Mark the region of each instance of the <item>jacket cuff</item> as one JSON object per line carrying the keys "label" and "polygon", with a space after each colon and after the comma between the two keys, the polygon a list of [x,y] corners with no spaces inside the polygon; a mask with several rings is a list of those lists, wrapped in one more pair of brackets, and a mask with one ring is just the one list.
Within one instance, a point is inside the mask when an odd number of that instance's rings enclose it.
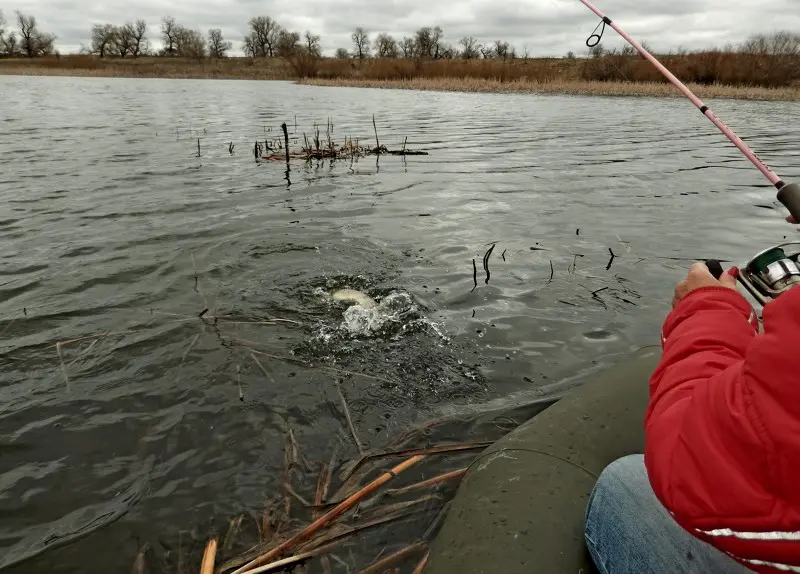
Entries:
{"label": "jacket cuff", "polygon": [[747,315],[751,312],[752,307],[744,296],[736,290],[727,287],[717,286],[707,286],[694,289],[681,299],[675,309],[676,310],[683,306],[686,301],[691,300],[699,294],[707,294],[713,292],[718,292],[721,297],[714,299],[722,300],[726,300],[736,306],[743,314]]}
{"label": "jacket cuff", "polygon": [[720,286],[710,286],[694,289],[684,296],[681,300],[669,314],[666,318],[662,328],[662,346],[672,331],[681,323],[686,320],[697,312],[702,312],[704,307],[717,308],[720,303],[730,305],[731,311],[739,312],[744,319],[748,321],[753,328],[758,332],[758,320],[752,307],[744,296],[734,289]]}

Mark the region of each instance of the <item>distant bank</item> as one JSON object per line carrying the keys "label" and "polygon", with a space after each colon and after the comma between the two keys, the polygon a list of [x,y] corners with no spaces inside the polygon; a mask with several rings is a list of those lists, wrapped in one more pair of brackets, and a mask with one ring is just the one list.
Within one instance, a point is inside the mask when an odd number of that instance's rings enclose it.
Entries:
{"label": "distant bank", "polygon": [[[235,58],[194,60],[179,58],[149,57],[119,59],[90,56],[69,56],[26,59],[0,59],[0,75],[199,79],[287,80],[309,85],[470,92],[560,94],[609,96],[656,96],[667,97],[680,95],[672,86],[662,81],[657,72],[641,58],[614,55],[591,59],[565,58],[499,60],[452,60],[372,59],[361,61],[344,59],[301,57],[287,59],[269,58]],[[713,58],[706,52],[703,59],[696,59],[696,54],[660,57],[666,64],[702,98],[726,98],[756,100],[800,101],[800,85],[793,81],[780,82],[780,78],[758,78],[760,67],[754,67],[749,81],[747,71],[754,64],[740,54],[719,53]]]}
{"label": "distant bank", "polygon": [[[368,80],[367,79],[307,79],[297,80],[301,84],[322,86],[447,91],[482,93],[521,93],[608,96],[683,97],[671,84],[654,82],[640,83],[612,81],[606,82],[597,81],[561,80],[545,83],[517,80],[506,82],[476,78],[418,78],[407,80]],[[687,84],[690,89],[701,99],[712,98],[722,98],[748,100],[788,101],[800,101],[800,88],[774,88]]]}

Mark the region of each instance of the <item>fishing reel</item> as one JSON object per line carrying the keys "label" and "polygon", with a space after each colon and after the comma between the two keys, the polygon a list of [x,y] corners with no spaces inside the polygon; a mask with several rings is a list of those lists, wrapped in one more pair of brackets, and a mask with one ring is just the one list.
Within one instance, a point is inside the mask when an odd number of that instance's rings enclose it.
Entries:
{"label": "fishing reel", "polygon": [[776,298],[796,285],[800,284],[800,242],[788,242],[771,247],[753,256],[741,269],[737,279],[751,295],[763,306],[770,300]]}
{"label": "fishing reel", "polygon": [[[793,287],[800,284],[800,242],[787,242],[769,248],[758,253],[740,267],[737,279],[761,306],[776,298]],[[710,260],[706,263],[713,275],[718,278],[723,273],[718,261]]]}

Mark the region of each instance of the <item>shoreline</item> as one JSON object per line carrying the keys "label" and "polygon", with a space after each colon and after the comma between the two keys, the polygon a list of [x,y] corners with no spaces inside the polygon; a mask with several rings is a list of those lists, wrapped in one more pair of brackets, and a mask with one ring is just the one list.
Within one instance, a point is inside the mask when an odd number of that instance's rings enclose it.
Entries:
{"label": "shoreline", "polygon": [[[478,77],[467,75],[441,75],[408,79],[376,79],[372,77],[358,77],[359,72],[351,68],[326,71],[325,78],[299,78],[277,59],[243,63],[228,61],[190,62],[171,60],[144,59],[124,62],[114,61],[100,62],[95,59],[73,60],[77,65],[64,65],[71,61],[65,58],[63,62],[36,63],[0,60],[0,76],[32,76],[151,79],[238,80],[259,81],[286,81],[308,86],[343,87],[472,93],[487,93],[624,97],[684,97],[675,87],[666,82],[635,82],[584,80],[574,77],[514,77],[502,80],[494,76]],[[699,98],[795,102],[800,101],[800,86],[774,88],[737,86],[731,85],[686,83]],[[328,71],[342,74],[328,75]]]}
{"label": "shoreline", "polygon": [[[331,87],[350,87],[376,89],[393,89],[472,93],[517,93],[547,95],[574,95],[620,97],[685,97],[671,83],[608,82],[573,80],[558,80],[550,82],[485,80],[480,78],[417,78],[409,80],[379,80],[344,78],[342,79],[301,79],[294,82],[300,85]],[[687,83],[687,87],[702,99],[706,98],[731,99],[754,101],[780,101],[793,102],[800,101],[800,88],[774,88],[707,85]]]}

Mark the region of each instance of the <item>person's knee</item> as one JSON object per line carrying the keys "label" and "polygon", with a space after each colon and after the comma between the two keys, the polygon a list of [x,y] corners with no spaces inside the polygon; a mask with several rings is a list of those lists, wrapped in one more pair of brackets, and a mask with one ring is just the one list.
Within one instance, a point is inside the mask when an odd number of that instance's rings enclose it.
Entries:
{"label": "person's knee", "polygon": [[618,513],[625,505],[624,500],[630,497],[648,483],[642,455],[629,455],[616,460],[607,466],[601,473],[589,497],[586,510],[586,518],[587,522],[591,521],[592,515],[599,513]]}

